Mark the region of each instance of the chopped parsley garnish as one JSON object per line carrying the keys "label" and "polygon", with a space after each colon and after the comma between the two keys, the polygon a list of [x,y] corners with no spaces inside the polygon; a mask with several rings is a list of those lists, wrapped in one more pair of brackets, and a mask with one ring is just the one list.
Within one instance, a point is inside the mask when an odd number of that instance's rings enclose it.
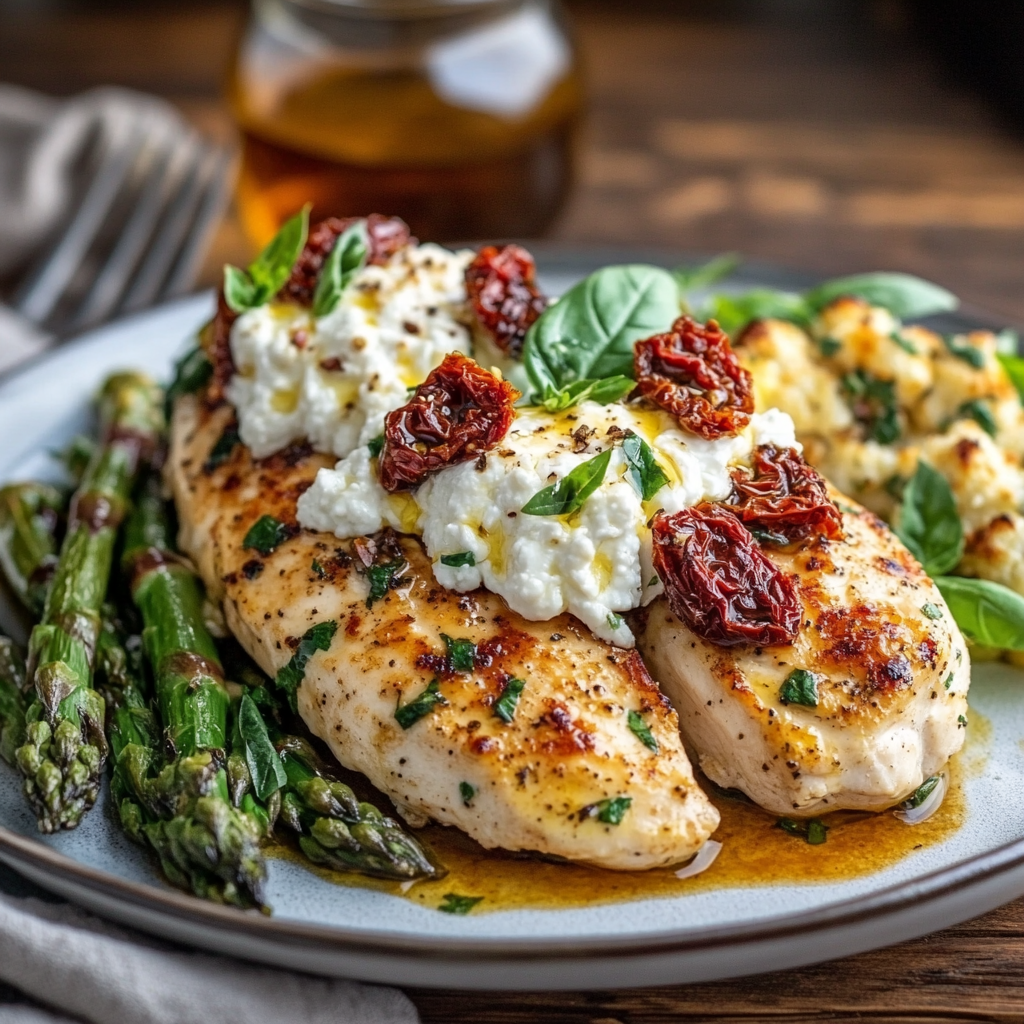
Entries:
{"label": "chopped parsley garnish", "polygon": [[913,809],[920,806],[934,790],[941,780],[941,775],[934,775],[926,780],[904,803],[903,806],[908,809]]}
{"label": "chopped parsley garnish", "polygon": [[400,705],[396,710],[394,716],[403,730],[407,730],[437,707],[448,704],[446,699],[439,691],[439,681],[434,678],[421,693],[406,705]]}
{"label": "chopped parsley garnish", "polygon": [[628,710],[627,723],[629,728],[640,741],[647,747],[654,752],[658,752],[659,748],[658,742],[640,714],[634,710]]}
{"label": "chopped parsley garnish", "polygon": [[325,570],[319,561],[320,560],[313,558],[311,565],[311,570],[321,579],[325,579],[327,575]]}
{"label": "chopped parsley garnish", "polygon": [[442,633],[441,637],[446,646],[448,663],[453,670],[459,672],[471,672],[474,668],[476,652],[476,645],[469,639],[456,639]]}
{"label": "chopped parsley garnish", "polygon": [[391,561],[376,563],[367,567],[365,572],[369,585],[369,594],[366,601],[366,608],[371,608],[374,602],[385,597],[395,582],[397,574],[407,565],[404,559],[398,558]]}
{"label": "chopped parsley garnish", "polygon": [[623,620],[621,616],[614,612],[608,614],[606,621],[610,629],[617,630],[622,626]]}
{"label": "chopped parsley garnish", "polygon": [[944,338],[948,352],[964,361],[976,369],[983,369],[985,364],[985,356],[981,350],[966,340],[962,340],[956,336],[948,336]]}
{"label": "chopped parsley garnish", "polygon": [[950,688],[954,679],[954,673],[951,671],[946,678],[944,682],[944,688],[948,691]]}
{"label": "chopped parsley garnish", "polygon": [[777,546],[785,546],[790,543],[789,538],[783,533],[755,526],[749,527],[750,532],[760,545]]}
{"label": "chopped parsley garnish", "polygon": [[805,821],[799,821],[784,817],[777,820],[776,826],[790,835],[803,838],[809,845],[820,845],[826,842],[829,826],[825,825],[821,820],[816,818]]}
{"label": "chopped parsley garnish", "polygon": [[650,501],[662,487],[669,483],[669,478],[657,461],[650,446],[638,435],[632,433],[623,438],[622,449],[628,466],[627,475],[643,502]]}
{"label": "chopped parsley garnish", "polygon": [[581,819],[595,818],[604,824],[619,825],[622,821],[632,802],[632,797],[622,796],[598,801],[583,808],[580,814]]}
{"label": "chopped parsley garnish", "polygon": [[900,332],[895,331],[890,334],[890,339],[904,351],[912,355],[918,355],[918,350],[914,344],[907,339],[903,338]]}
{"label": "chopped parsley garnish", "polygon": [[472,801],[477,793],[477,789],[468,782],[462,781],[459,785],[459,790],[462,801],[465,806],[470,806]]}
{"label": "chopped parsley garnish", "polygon": [[930,602],[928,602],[921,606],[921,611],[928,619],[937,620],[943,618],[943,612],[938,606]]}
{"label": "chopped parsley garnish", "polygon": [[648,583],[648,587],[652,587],[658,584],[660,578],[656,575],[652,576]]}
{"label": "chopped parsley garnish", "polygon": [[234,449],[241,442],[237,423],[232,423],[226,427],[212,449],[204,465],[206,471],[211,472],[229,459]]}
{"label": "chopped parsley garnish", "polygon": [[965,716],[961,714],[959,715],[957,720],[959,725],[963,727],[967,726],[968,722]]}
{"label": "chopped parsley garnish", "polygon": [[540,516],[567,515],[579,510],[590,496],[602,484],[613,450],[609,448],[596,456],[584,462],[576,467],[560,481],[537,492],[521,509],[524,514]]}
{"label": "chopped parsley garnish", "polygon": [[817,678],[814,673],[804,669],[795,669],[787,676],[780,689],[780,699],[783,704],[796,704],[811,707],[817,707],[819,700],[817,685]]}
{"label": "chopped parsley garnish", "polygon": [[243,543],[243,548],[255,550],[265,557],[273,553],[280,544],[295,535],[295,528],[282,522],[272,515],[265,514],[256,521],[246,534]]}
{"label": "chopped parsley garnish", "polygon": [[842,347],[842,342],[830,336],[826,336],[819,341],[819,348],[823,356],[830,357],[836,354]]}
{"label": "chopped parsley garnish", "polygon": [[476,565],[475,555],[470,551],[465,551],[441,556],[440,561],[442,565],[455,568],[466,566],[472,567]]}
{"label": "chopped parsley garnish", "polygon": [[505,684],[501,693],[493,708],[495,715],[507,723],[512,723],[520,696],[525,688],[525,681],[518,678],[510,678]]}
{"label": "chopped parsley garnish", "polygon": [[954,418],[968,418],[973,420],[991,437],[996,437],[998,426],[990,408],[983,400],[974,399],[961,404]]}
{"label": "chopped parsley garnish", "polygon": [[288,663],[277,673],[276,683],[286,694],[293,712],[297,710],[296,694],[305,672],[308,661],[317,650],[324,651],[329,649],[337,629],[337,621],[330,620],[316,624],[303,635],[294,654]]}
{"label": "chopped parsley garnish", "polygon": [[384,435],[381,434],[371,439],[367,444],[367,447],[372,458],[379,458],[382,452],[385,440]]}
{"label": "chopped parsley garnish", "polygon": [[478,904],[485,898],[460,895],[455,893],[448,893],[443,896],[444,901],[438,908],[440,911],[451,914],[463,915],[467,914]]}

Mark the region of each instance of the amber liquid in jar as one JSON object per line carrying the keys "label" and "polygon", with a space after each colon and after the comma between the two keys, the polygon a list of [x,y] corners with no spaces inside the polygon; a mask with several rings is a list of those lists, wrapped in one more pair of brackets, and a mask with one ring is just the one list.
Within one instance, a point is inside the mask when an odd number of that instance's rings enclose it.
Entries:
{"label": "amber liquid in jar", "polygon": [[[312,218],[379,213],[402,216],[419,238],[442,241],[536,235],[544,231],[561,207],[571,178],[573,139],[581,107],[581,89],[572,49],[544,4],[494,4],[506,17],[467,25],[462,15],[448,38],[443,17],[428,24],[425,41],[359,49],[336,44],[352,26],[343,24],[330,43],[295,54],[276,48],[269,55],[259,14],[240,48],[230,79],[229,99],[244,140],[237,197],[244,227],[256,245],[265,243],[281,223],[306,202],[313,202]],[[512,59],[517,45],[526,44],[527,71],[490,75],[488,46],[503,46],[499,30],[512,40]],[[531,32],[546,49],[538,58]],[[357,40],[366,19],[352,30]]]}

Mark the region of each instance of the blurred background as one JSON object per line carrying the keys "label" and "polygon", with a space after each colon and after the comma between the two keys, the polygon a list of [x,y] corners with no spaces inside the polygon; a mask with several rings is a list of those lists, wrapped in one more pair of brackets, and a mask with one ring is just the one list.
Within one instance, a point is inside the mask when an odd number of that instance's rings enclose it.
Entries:
{"label": "blurred background", "polygon": [[[243,139],[240,184],[203,260],[198,283],[215,284],[223,262],[243,263],[284,214],[314,197],[318,213],[398,213],[427,237],[538,236],[574,245],[643,246],[713,253],[728,250],[825,274],[897,268],[940,281],[969,301],[1024,323],[1024,3],[1007,0],[567,0],[564,20],[518,6],[494,36],[490,4],[447,0],[459,22],[424,27],[409,11],[420,0],[392,0],[386,23],[364,11],[339,22],[331,0],[301,0],[295,19],[272,0],[259,0],[257,13],[241,0],[0,0],[0,80],[64,97],[101,84],[115,84],[163,96],[205,135],[234,146]],[[407,73],[403,55],[427,47],[436,63],[427,82]],[[346,67],[338,72],[331,48],[345,50]],[[459,41],[471,29],[473,47]]]}

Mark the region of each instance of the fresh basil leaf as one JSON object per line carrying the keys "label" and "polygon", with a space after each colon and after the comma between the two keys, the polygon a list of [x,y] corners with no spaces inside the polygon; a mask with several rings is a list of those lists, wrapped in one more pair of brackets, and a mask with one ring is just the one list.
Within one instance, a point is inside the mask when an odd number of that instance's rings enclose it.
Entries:
{"label": "fresh basil leaf", "polygon": [[447,660],[453,671],[460,672],[472,672],[475,666],[476,646],[470,639],[455,639],[442,632],[441,637],[446,646]]}
{"label": "fresh basil leaf", "polygon": [[581,819],[596,818],[604,824],[619,825],[622,821],[632,802],[632,797],[622,796],[598,801],[583,808],[580,814]]}
{"label": "fresh basil leaf", "polygon": [[980,644],[999,649],[1024,650],[1024,597],[1000,584],[980,579],[940,575],[935,577],[935,581],[960,629],[971,639]]}
{"label": "fresh basil leaf", "polygon": [[523,360],[528,377],[536,393],[558,392],[568,385],[586,379],[599,379],[616,375],[633,376],[633,346],[636,341],[668,329],[680,313],[677,284],[671,273],[658,267],[642,265],[604,267],[572,288],[540,316],[529,329],[524,343]]}
{"label": "fresh basil leaf", "polygon": [[859,406],[854,410],[859,422],[864,424],[869,438],[881,444],[890,444],[899,439],[901,431],[899,420],[895,381],[881,379],[860,368],[844,375],[841,381],[842,390]]}
{"label": "fresh basil leaf", "polygon": [[500,695],[493,707],[495,715],[506,723],[511,724],[514,718],[519,699],[525,687],[525,680],[517,678],[511,678],[506,682]]}
{"label": "fresh basil leaf", "polygon": [[197,344],[182,356],[175,364],[174,377],[165,394],[165,406],[168,417],[177,399],[183,395],[196,393],[204,387],[212,376],[213,368],[203,348]]}
{"label": "fresh basil leaf", "polygon": [[937,285],[911,275],[900,273],[876,272],[849,276],[827,281],[806,292],[803,298],[811,309],[818,311],[835,299],[844,296],[860,297],[872,305],[886,308],[897,318],[907,320],[955,310],[960,302],[953,294]]}
{"label": "fresh basil leaf", "polygon": [[477,789],[468,782],[463,781],[459,783],[459,790],[462,801],[465,806],[470,806],[474,798],[477,793]]}
{"label": "fresh basil leaf", "polygon": [[209,473],[230,459],[235,447],[241,442],[237,423],[232,423],[226,427],[212,449],[204,465],[204,470]]}
{"label": "fresh basil leaf", "polygon": [[633,710],[629,710],[627,717],[627,723],[629,728],[640,741],[647,747],[654,752],[658,752],[659,748],[658,742],[640,714]]}
{"label": "fresh basil leaf", "polygon": [[586,500],[602,483],[612,454],[612,449],[608,448],[603,452],[579,465],[560,481],[543,489],[533,496],[521,510],[524,514],[542,516],[571,514],[583,506]]}
{"label": "fresh basil leaf", "polygon": [[916,346],[910,341],[902,336],[898,330],[890,334],[890,339],[900,348],[907,353],[913,355],[919,354]]}
{"label": "fresh basil leaf", "polygon": [[748,527],[750,533],[761,546],[786,546],[790,544],[790,540],[786,534],[761,527],[752,525]]}
{"label": "fresh basil leaf", "polygon": [[809,845],[818,845],[826,843],[828,827],[818,818],[800,821],[784,817],[777,820],[776,826],[791,835],[804,838]]}
{"label": "fresh basil leaf", "polygon": [[353,278],[366,264],[369,252],[369,238],[365,220],[360,219],[347,228],[337,239],[322,268],[313,298],[313,313],[317,318],[329,315],[336,307],[344,291]]}
{"label": "fresh basil leaf", "polygon": [[277,673],[275,683],[286,694],[292,711],[297,711],[297,690],[303,679],[308,662],[316,651],[327,651],[330,647],[338,626],[337,621],[329,620],[314,625],[304,633],[295,652],[289,662]]}
{"label": "fresh basil leaf", "polygon": [[425,689],[410,702],[397,708],[394,717],[403,730],[407,730],[437,707],[447,705],[448,701],[439,691],[439,680],[433,679]]}
{"label": "fresh basil leaf", "polygon": [[263,514],[246,533],[243,543],[243,548],[247,550],[255,550],[265,557],[273,553],[278,546],[295,535],[295,528],[282,522],[271,515]]}
{"label": "fresh basil leaf", "polygon": [[384,435],[381,434],[371,439],[366,445],[372,458],[379,458],[384,447],[385,439]]}
{"label": "fresh basil leaf", "polygon": [[454,893],[449,893],[444,895],[443,900],[445,901],[437,908],[442,912],[459,915],[463,915],[467,914],[478,904],[483,901],[484,897],[479,897],[465,896]]}
{"label": "fresh basil leaf", "polygon": [[235,313],[242,313],[261,304],[257,300],[257,289],[246,272],[230,265],[224,265],[223,290],[226,303]]}
{"label": "fresh basil leaf", "polygon": [[537,404],[552,412],[562,411],[587,400],[606,405],[615,402],[629,394],[636,386],[635,381],[628,377],[619,375],[598,380],[587,379],[575,382],[557,392],[549,390]]}
{"label": "fresh basil leaf", "polygon": [[829,358],[839,352],[842,347],[842,342],[830,336],[826,336],[818,341],[818,346],[821,353],[824,357]]}
{"label": "fresh basil leaf", "polygon": [[921,606],[922,613],[928,618],[934,620],[939,620],[944,616],[941,608],[933,603],[927,602]]}
{"label": "fresh basil leaf", "polygon": [[271,241],[248,267],[248,275],[256,289],[259,305],[267,302],[283,287],[306,242],[309,222],[310,204],[306,204],[301,211],[285,222]]}
{"label": "fresh basil leaf", "polygon": [[441,556],[440,561],[442,565],[455,568],[466,566],[472,567],[476,565],[475,555],[470,551],[465,551]]}
{"label": "fresh basil leaf", "polygon": [[741,258],[735,253],[721,254],[702,264],[676,267],[671,272],[680,290],[684,293],[708,287],[730,276],[737,268]]}
{"label": "fresh basil leaf", "polygon": [[765,289],[756,289],[742,294],[720,294],[711,296],[701,310],[701,316],[705,319],[715,319],[726,333],[733,336],[753,320],[771,319],[785,320],[805,325],[810,322],[811,313],[802,297],[794,293]]}
{"label": "fresh basil leaf", "polygon": [[819,700],[816,674],[804,669],[795,669],[787,676],[780,689],[780,699],[783,704],[796,704],[808,707],[817,707]]}
{"label": "fresh basil leaf", "polygon": [[651,447],[637,434],[629,434],[623,439],[622,448],[628,467],[627,474],[643,502],[649,501],[669,482],[669,478],[656,459]]}
{"label": "fresh basil leaf", "polygon": [[238,716],[238,726],[244,747],[245,759],[251,775],[255,792],[259,799],[264,801],[287,784],[287,776],[279,755],[269,737],[267,726],[255,703],[246,693],[241,699]]}
{"label": "fresh basil leaf", "polygon": [[962,340],[957,336],[945,336],[944,340],[949,353],[979,370],[985,368],[985,353],[966,339]]}
{"label": "fresh basil leaf", "polygon": [[998,426],[989,406],[982,399],[974,399],[963,402],[952,419],[970,419],[977,423],[989,436],[994,438],[998,431]]}
{"label": "fresh basil leaf", "polygon": [[1020,399],[1024,403],[1024,359],[1016,354],[998,353],[996,357],[1007,376],[1016,389]]}
{"label": "fresh basil leaf", "polygon": [[902,806],[907,809],[913,809],[919,807],[927,798],[939,783],[941,779],[941,775],[934,775],[929,778],[904,802]]}
{"label": "fresh basil leaf", "polygon": [[952,490],[943,476],[926,462],[919,461],[914,475],[906,485],[896,533],[930,576],[942,575],[954,568],[962,556],[964,545],[963,531]]}

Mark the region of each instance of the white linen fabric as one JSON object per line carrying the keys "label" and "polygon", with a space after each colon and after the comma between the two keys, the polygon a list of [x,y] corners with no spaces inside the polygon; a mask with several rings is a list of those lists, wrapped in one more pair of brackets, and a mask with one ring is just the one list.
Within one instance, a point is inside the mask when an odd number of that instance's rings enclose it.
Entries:
{"label": "white linen fabric", "polygon": [[[189,129],[174,108],[158,98],[115,87],[100,87],[66,100],[58,100],[16,86],[0,85],[0,275],[17,270],[60,234],[61,225],[73,212],[73,202],[82,190],[86,150],[117,142],[142,122],[151,130],[180,135]],[[0,372],[42,350],[51,339],[11,310],[0,305]]]}
{"label": "white linen fabric", "polygon": [[313,977],[209,955],[184,951],[114,926],[67,904],[0,895],[0,979],[53,1009],[54,1013],[18,1005],[0,1006],[0,1024],[66,1024],[68,1017],[97,1024],[417,1024],[420,1017],[408,997],[394,989]]}

